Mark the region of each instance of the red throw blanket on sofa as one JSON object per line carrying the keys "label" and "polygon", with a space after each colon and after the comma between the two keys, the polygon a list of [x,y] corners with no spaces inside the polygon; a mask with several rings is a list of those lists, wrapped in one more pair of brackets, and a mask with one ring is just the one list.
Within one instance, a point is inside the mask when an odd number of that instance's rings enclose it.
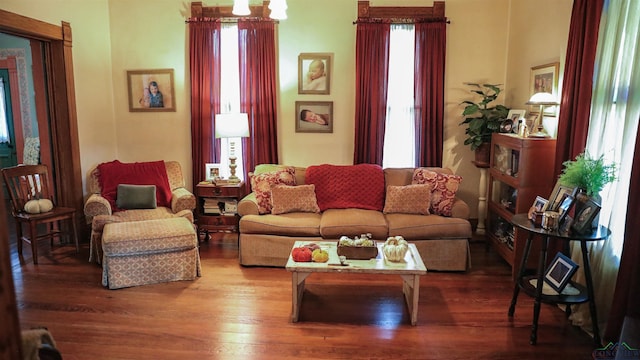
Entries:
{"label": "red throw blanket on sofa", "polygon": [[385,183],[383,170],[380,166],[372,164],[363,164],[343,166],[323,164],[324,165],[310,166],[306,169],[305,184],[314,184],[318,205],[321,211],[333,208],[356,208],[382,211],[385,197]]}
{"label": "red throw blanket on sofa", "polygon": [[155,185],[157,206],[167,207],[171,207],[171,201],[172,195],[164,161],[146,162],[124,163],[114,159],[114,161],[100,164],[98,165],[99,175],[99,183],[101,187],[101,195],[110,202],[113,211],[121,210],[116,207],[117,188],[119,184],[146,185]]}

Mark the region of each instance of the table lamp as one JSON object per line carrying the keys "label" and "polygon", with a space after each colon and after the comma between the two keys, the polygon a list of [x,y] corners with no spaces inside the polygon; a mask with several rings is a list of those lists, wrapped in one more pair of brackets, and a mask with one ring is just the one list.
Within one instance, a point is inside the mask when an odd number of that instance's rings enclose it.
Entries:
{"label": "table lamp", "polygon": [[545,106],[552,106],[559,105],[555,98],[555,96],[550,93],[546,92],[538,92],[533,95],[526,104],[529,105],[540,105],[540,110],[534,124],[534,129],[531,130],[529,137],[549,137],[549,136],[544,129],[543,124],[544,110]]}
{"label": "table lamp", "polygon": [[248,137],[249,135],[248,117],[246,113],[226,113],[222,114],[216,114],[215,119],[215,138],[227,138],[229,142],[229,166],[230,170],[229,183],[239,183],[240,179],[235,174],[237,165],[236,162],[237,159],[235,155],[236,138],[244,137]]}

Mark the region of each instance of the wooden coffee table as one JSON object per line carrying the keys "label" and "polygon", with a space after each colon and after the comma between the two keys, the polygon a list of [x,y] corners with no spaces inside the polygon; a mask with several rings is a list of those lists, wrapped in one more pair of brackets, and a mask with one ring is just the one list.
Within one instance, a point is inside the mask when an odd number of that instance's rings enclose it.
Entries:
{"label": "wooden coffee table", "polygon": [[[291,322],[298,322],[300,308],[305,286],[305,279],[313,273],[370,274],[376,274],[399,275],[403,281],[403,291],[410,315],[411,325],[416,325],[417,321],[420,276],[426,274],[427,270],[417,249],[414,244],[409,244],[409,250],[402,262],[391,262],[385,259],[382,252],[382,243],[378,242],[378,258],[367,260],[346,260],[347,266],[341,265],[337,253],[337,241],[331,242],[315,242],[329,252],[329,261],[325,263],[305,262],[294,262],[290,255],[285,270],[292,272],[292,307]],[[301,246],[311,242],[297,241],[293,247]]]}

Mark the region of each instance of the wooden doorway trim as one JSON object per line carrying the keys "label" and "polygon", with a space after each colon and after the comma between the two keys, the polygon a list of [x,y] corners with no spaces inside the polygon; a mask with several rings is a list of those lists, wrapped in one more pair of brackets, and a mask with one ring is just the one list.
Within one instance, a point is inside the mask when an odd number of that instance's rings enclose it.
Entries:
{"label": "wooden doorway trim", "polygon": [[87,228],[82,210],[84,201],[78,134],[72,54],[72,36],[70,24],[62,21],[60,26],[54,25],[6,11],[0,9],[0,32],[25,38],[39,40],[44,44],[44,55],[46,72],[49,80],[47,93],[49,106],[48,112],[50,129],[53,164],[50,170],[56,192],[57,201],[61,205],[76,208],[76,223],[80,238],[87,238]]}

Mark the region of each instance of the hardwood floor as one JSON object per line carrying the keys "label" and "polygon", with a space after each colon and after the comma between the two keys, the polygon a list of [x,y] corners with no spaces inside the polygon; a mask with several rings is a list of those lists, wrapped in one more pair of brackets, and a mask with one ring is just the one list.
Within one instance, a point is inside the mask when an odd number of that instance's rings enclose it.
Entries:
{"label": "hardwood floor", "polygon": [[579,329],[569,324],[561,310],[554,306],[542,304],[537,346],[529,345],[533,301],[522,293],[514,317],[510,322],[507,313],[512,292],[509,267],[492,251],[486,252],[483,243],[472,243],[473,268],[467,273],[430,272],[422,277],[417,327],[409,326],[409,316],[402,294],[400,277],[392,276],[314,274],[309,277],[298,323],[290,323],[291,299],[291,274],[281,268],[252,268],[238,266],[236,238],[215,239],[201,245],[203,276],[195,280],[143,286],[110,291],[101,286],[101,267],[88,262],[88,244],[82,244],[80,254],[76,254],[73,246],[40,244],[39,266],[32,265],[30,248],[24,247],[24,259],[19,259],[12,237],[12,268],[22,329],[44,326],[51,330],[64,359],[573,359],[590,359],[594,346],[590,337]]}

